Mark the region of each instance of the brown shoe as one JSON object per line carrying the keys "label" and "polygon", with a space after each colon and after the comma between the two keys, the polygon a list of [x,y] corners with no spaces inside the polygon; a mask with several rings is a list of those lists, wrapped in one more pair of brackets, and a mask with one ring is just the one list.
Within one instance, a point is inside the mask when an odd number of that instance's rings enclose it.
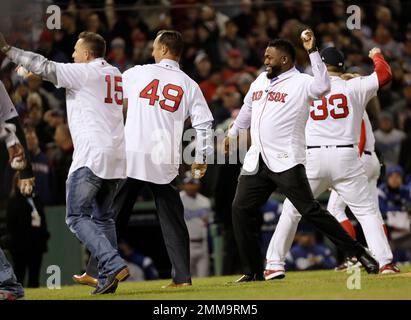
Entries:
{"label": "brown shoe", "polygon": [[125,266],[111,274],[107,276],[107,278],[105,282],[101,287],[99,286],[90,294],[94,295],[98,295],[102,294],[115,293],[116,290],[119,282],[126,280],[130,275],[129,270],[127,266]]}
{"label": "brown shoe", "polygon": [[96,288],[98,284],[98,280],[95,278],[94,278],[86,273],[85,273],[81,275],[73,275],[72,279],[75,282],[82,285],[87,285]]}
{"label": "brown shoe", "polygon": [[176,283],[173,281],[167,285],[162,286],[161,288],[165,289],[168,288],[176,288],[192,286],[192,283],[185,282],[183,283]]}

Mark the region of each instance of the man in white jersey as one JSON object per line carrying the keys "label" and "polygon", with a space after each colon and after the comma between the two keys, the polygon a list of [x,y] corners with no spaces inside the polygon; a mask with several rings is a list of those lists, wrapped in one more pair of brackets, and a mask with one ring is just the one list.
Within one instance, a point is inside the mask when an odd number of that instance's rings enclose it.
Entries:
{"label": "man in white jersey", "polygon": [[[175,182],[180,162],[180,148],[185,120],[190,117],[192,126],[196,131],[197,143],[195,161],[192,166],[192,176],[199,179],[204,175],[207,167],[206,160],[207,156],[213,153],[210,137],[213,118],[198,84],[181,71],[178,64],[183,48],[183,41],[180,32],[165,30],[158,33],[153,45],[152,54],[156,63],[136,66],[123,73],[124,104],[127,111],[125,130],[127,161],[127,179],[123,184],[116,197],[114,209],[119,215],[117,223],[121,232],[122,225],[126,225],[138,194],[144,186],[148,186],[153,194],[165,243],[172,266],[172,281],[167,287],[179,287],[191,285],[189,245],[189,235],[184,219],[184,208]],[[86,271],[87,276],[92,276],[93,264],[91,260]]]}
{"label": "man in white jersey", "polygon": [[[2,82],[0,80],[0,141],[5,141],[8,150],[9,158],[12,168],[20,171],[20,175],[26,177],[23,179],[24,185],[20,189],[21,193],[26,196],[31,196],[34,185],[34,179],[30,162],[28,156],[26,159],[26,154],[28,155],[27,147],[24,135],[18,119],[18,115],[6,90]],[[7,260],[4,253],[0,247],[0,300],[16,300],[24,297],[24,290],[21,284],[18,282],[11,265]],[[14,166],[16,159],[19,166]]]}
{"label": "man in white jersey", "polygon": [[66,185],[67,213],[66,222],[70,229],[98,261],[99,279],[93,294],[111,293],[115,291],[118,283],[128,276],[128,268],[118,253],[114,218],[108,209],[112,203],[120,179],[125,178],[126,174],[124,131],[122,108],[122,80],[120,71],[107,63],[104,59],[106,47],[105,41],[100,35],[89,32],[82,32],[75,46],[73,56],[75,63],[62,64],[50,61],[40,55],[11,47],[5,42],[4,37],[0,34],[0,48],[11,60],[59,87],[66,88],[66,95],[68,123],[73,141],[74,149],[73,159]]}
{"label": "man in white jersey", "polygon": [[[346,81],[339,77],[343,72],[344,58],[341,52],[332,46],[323,50],[321,54],[323,60],[331,77],[331,91],[321,99],[312,102],[306,128],[307,158],[307,176],[315,198],[331,187],[339,194],[350,207],[362,226],[369,248],[376,257],[382,270],[392,265],[392,254],[388,243],[369,189],[364,169],[358,155],[358,142],[360,134],[361,122],[365,108],[370,99],[375,96],[380,85],[385,85],[391,78],[390,69],[379,50],[375,48],[370,51],[370,55],[375,65],[375,72],[369,76],[356,78]],[[267,280],[285,277],[284,266],[285,256],[291,247],[299,221],[301,216],[290,200],[286,199],[283,206],[283,211],[267,251],[267,262],[265,276]]]}
{"label": "man in white jersey", "polygon": [[333,216],[321,208],[320,204],[314,198],[309,185],[304,167],[305,157],[305,126],[309,113],[309,105],[312,100],[320,98],[330,90],[330,82],[326,68],[316,48],[314,35],[311,30],[306,30],[303,39],[303,44],[310,57],[314,77],[298,72],[295,67],[295,49],[289,42],[281,39],[269,43],[265,53],[264,61],[267,71],[262,73],[252,84],[244,100],[244,104],[225,141],[227,146],[232,137],[237,136],[240,129],[250,128],[252,144],[244,160],[243,172],[240,176],[236,194],[233,204],[233,226],[244,273],[236,282],[245,282],[263,280],[263,261],[260,251],[258,233],[256,222],[253,218],[257,213],[257,209],[266,201],[273,191],[280,189],[290,200],[304,217],[321,231],[350,256],[357,256],[368,272],[378,272],[378,264],[357,241],[353,240],[338,223]]}
{"label": "man in white jersey", "polygon": [[[373,134],[372,127],[367,112],[364,112],[359,147],[360,155],[360,159],[364,168],[368,181],[369,188],[381,223],[383,226],[386,237],[387,235],[387,230],[379,208],[377,182],[380,175],[381,165],[379,160],[375,152],[375,139]],[[337,220],[344,228],[348,232],[352,238],[356,239],[356,232],[352,223],[348,218],[345,212],[346,206],[347,206],[344,201],[335,190],[332,190],[328,202],[327,209],[331,214],[335,216]],[[345,271],[349,265],[353,265],[357,262],[348,258],[345,262],[336,268],[337,271]],[[392,273],[391,266],[386,266],[382,273]],[[392,265],[395,271],[399,270],[396,266]]]}
{"label": "man in white jersey", "polygon": [[153,50],[152,54],[156,63],[148,65],[136,66],[123,73],[124,85],[124,96],[127,107],[127,119],[125,128],[128,178],[124,190],[134,197],[144,185],[148,185],[154,196],[160,223],[168,253],[172,266],[172,280],[170,287],[190,285],[191,281],[189,262],[189,236],[184,219],[184,209],[179,194],[174,182],[177,175],[180,162],[180,147],[185,120],[190,117],[192,126],[196,131],[197,142],[195,160],[192,166],[192,174],[194,178],[201,178],[205,173],[207,167],[206,158],[213,153],[213,149],[210,137],[213,118],[203,95],[197,83],[180,70],[178,63],[183,50],[183,41],[180,32],[169,30],[163,30],[158,33],[153,45]]}

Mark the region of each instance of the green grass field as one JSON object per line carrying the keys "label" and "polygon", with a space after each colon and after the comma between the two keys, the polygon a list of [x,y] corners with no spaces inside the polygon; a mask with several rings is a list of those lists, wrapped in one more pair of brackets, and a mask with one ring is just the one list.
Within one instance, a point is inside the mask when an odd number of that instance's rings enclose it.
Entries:
{"label": "green grass field", "polygon": [[193,286],[175,289],[162,289],[161,286],[170,282],[166,280],[139,282],[124,282],[120,284],[116,294],[111,294],[99,296],[90,296],[92,288],[83,286],[66,286],[59,290],[51,290],[44,288],[26,290],[26,300],[54,300],[119,299],[125,300],[136,299],[174,300],[209,299],[213,300],[282,299],[405,299],[411,299],[411,266],[402,267],[402,273],[394,275],[369,275],[362,271],[361,276],[361,290],[347,290],[347,280],[350,274],[331,271],[299,272],[288,272],[285,279],[273,281],[257,282],[246,284],[226,284],[226,282],[236,280],[236,276],[215,277],[193,280]]}

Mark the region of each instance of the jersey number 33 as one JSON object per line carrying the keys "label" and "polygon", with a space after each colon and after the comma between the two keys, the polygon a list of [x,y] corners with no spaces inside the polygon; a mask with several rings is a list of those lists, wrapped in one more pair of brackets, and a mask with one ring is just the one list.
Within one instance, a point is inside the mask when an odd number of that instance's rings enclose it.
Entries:
{"label": "jersey number 33", "polygon": [[[347,97],[343,94],[335,94],[328,97],[328,102],[326,96],[319,100],[312,101],[311,106],[315,109],[310,112],[311,118],[316,121],[326,120],[330,116],[334,119],[339,119],[346,118],[349,113],[349,109],[347,103]],[[328,106],[332,106],[335,107],[329,110]]]}

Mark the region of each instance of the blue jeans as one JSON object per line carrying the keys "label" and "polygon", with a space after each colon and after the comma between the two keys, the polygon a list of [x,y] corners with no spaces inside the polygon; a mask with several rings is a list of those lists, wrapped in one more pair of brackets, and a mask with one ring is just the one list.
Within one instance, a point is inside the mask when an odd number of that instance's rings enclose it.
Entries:
{"label": "blue jeans", "polygon": [[117,250],[117,242],[114,215],[113,211],[109,209],[111,206],[118,187],[119,180],[115,179],[110,180],[99,178],[87,167],[82,167],[71,174],[68,178],[66,184],[66,196],[67,208],[66,223],[70,229],[98,261],[99,283],[102,284],[108,275],[118,270],[126,265],[120,256]]}
{"label": "blue jeans", "polygon": [[10,264],[6,258],[4,252],[3,252],[0,247],[0,290],[2,290],[10,292],[20,297],[24,296],[24,290],[21,284],[17,282],[17,280],[11,265]]}

